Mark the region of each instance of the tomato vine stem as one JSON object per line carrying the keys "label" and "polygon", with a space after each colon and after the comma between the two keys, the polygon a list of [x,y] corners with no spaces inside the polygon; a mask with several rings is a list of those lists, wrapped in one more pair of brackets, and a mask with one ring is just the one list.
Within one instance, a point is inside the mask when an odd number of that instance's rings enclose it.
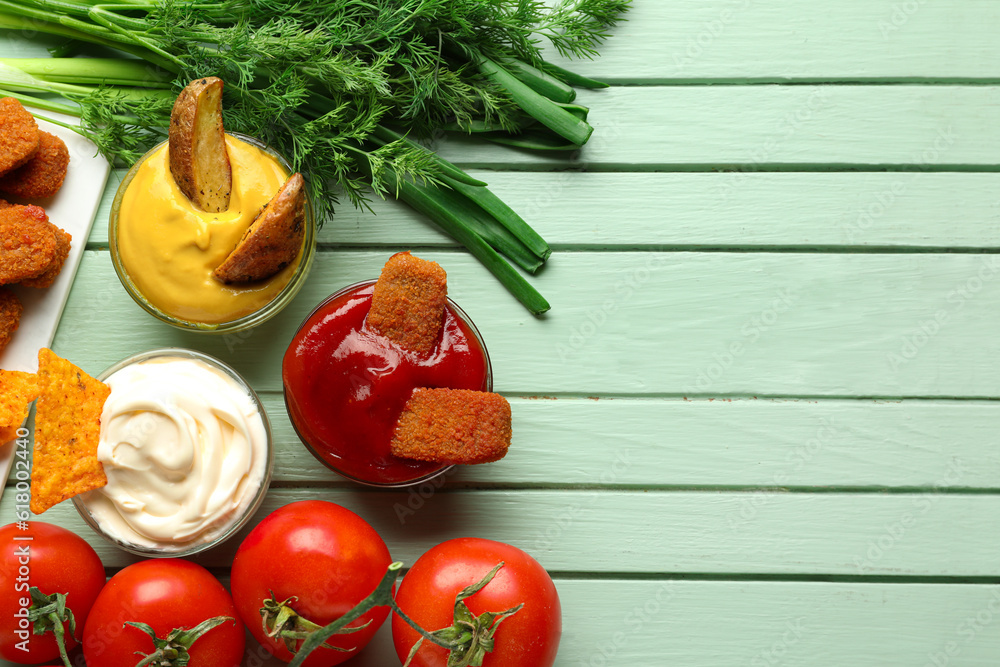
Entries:
{"label": "tomato vine stem", "polygon": [[430,632],[426,631],[401,610],[393,597],[393,586],[403,565],[400,561],[392,563],[383,577],[372,593],[342,617],[323,627],[311,632],[294,655],[288,667],[300,667],[312,651],[324,644],[329,637],[345,631],[347,625],[377,606],[387,606],[405,622],[422,636],[412,649],[405,664],[408,665],[425,639],[449,651],[449,667],[480,667],[485,654],[493,650],[493,635],[501,621],[516,613],[523,607],[523,603],[502,612],[486,612],[477,617],[469,611],[464,601],[485,587],[505,564],[501,560],[483,579],[459,592],[455,602],[455,625]]}
{"label": "tomato vine stem", "polygon": [[236,622],[233,617],[223,616],[218,616],[206,620],[191,629],[178,628],[171,631],[166,638],[159,638],[149,624],[128,621],[123,625],[135,627],[150,636],[153,641],[155,651],[147,655],[136,653],[144,657],[135,667],[170,667],[174,666],[181,667],[187,665],[190,658],[188,650],[198,639],[210,630],[228,621]]}
{"label": "tomato vine stem", "polygon": [[[323,627],[298,614],[291,605],[299,600],[297,596],[293,596],[279,603],[271,590],[271,597],[264,600],[264,604],[260,611],[262,619],[263,630],[268,637],[283,641],[288,651],[294,654],[297,642],[308,638]],[[360,626],[340,629],[336,634],[347,634],[360,631],[370,625],[371,620]],[[321,647],[343,652],[348,652],[355,649],[347,649],[323,643]]]}
{"label": "tomato vine stem", "polygon": [[68,621],[70,634],[76,640],[76,622],[73,613],[66,605],[66,595],[62,593],[56,593],[49,595],[43,594],[38,588],[33,586],[28,590],[32,601],[28,614],[28,619],[33,625],[33,634],[41,635],[51,631],[54,635],[61,659],[65,667],[71,667],[65,645],[65,632],[63,624]]}

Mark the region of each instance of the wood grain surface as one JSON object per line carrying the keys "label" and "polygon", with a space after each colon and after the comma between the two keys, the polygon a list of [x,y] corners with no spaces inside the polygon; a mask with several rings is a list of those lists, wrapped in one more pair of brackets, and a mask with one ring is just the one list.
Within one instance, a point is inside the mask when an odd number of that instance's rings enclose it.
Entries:
{"label": "wood grain surface", "polygon": [[[148,317],[120,288],[107,252],[107,213],[122,170],[112,173],[54,348],[94,374],[129,354],[159,346],[194,347],[231,363],[258,389],[273,423],[276,454],[272,488],[251,526],[273,508],[303,498],[324,498],[357,510],[384,536],[394,557],[409,563],[441,539],[472,534],[507,541],[528,550],[553,574],[562,600],[564,631],[557,667],[656,665],[763,667],[995,667],[1000,657],[1000,207],[1000,6],[992,0],[832,0],[819,4],[786,0],[635,0],[630,20],[613,30],[600,59],[565,65],[614,85],[579,94],[597,131],[583,151],[540,155],[448,137],[433,146],[491,186],[549,240],[556,252],[534,282],[554,308],[534,319],[470,256],[421,216],[393,201],[373,201],[373,214],[341,205],[322,230],[316,264],[302,292],[280,317],[245,335],[210,336],[178,332]],[[437,482],[392,492],[360,488],[323,467],[301,445],[284,412],[280,371],[282,354],[303,317],[324,297],[349,283],[375,277],[388,255],[404,247],[444,265],[451,295],[475,320],[491,353],[496,388],[513,403],[514,441],[510,456],[495,464],[453,471]],[[43,516],[87,536],[112,572],[134,560],[89,531],[68,502]],[[396,663],[385,628],[353,664],[382,667]],[[239,537],[195,559],[226,580]],[[45,41],[6,34],[0,41],[1,55],[44,55]],[[272,665],[251,640],[244,665]],[[11,516],[13,497],[0,499],[0,516]]]}
{"label": "wood grain surface", "polygon": [[[489,188],[527,218],[556,250],[691,249],[945,250],[998,249],[1000,241],[1000,174],[959,172],[771,172],[767,171],[703,172],[573,172],[531,173],[473,170],[469,173],[489,183]],[[342,248],[381,246],[456,247],[456,243],[413,209],[373,197],[371,213],[343,205],[318,234],[321,245]],[[117,171],[107,191],[89,240],[91,248],[107,248],[107,218],[114,192],[124,172]],[[611,190],[618,194],[612,199],[603,194]]]}
{"label": "wood grain surface", "polygon": [[[554,310],[535,319],[497,285],[488,272],[465,252],[421,252],[448,270],[450,293],[478,325],[493,359],[495,388],[506,394],[532,396],[724,396],[909,398],[997,397],[1000,393],[1000,344],[992,315],[1000,310],[1000,255],[959,253],[609,252],[569,251],[556,254],[534,281]],[[308,283],[280,317],[246,334],[218,336],[179,332],[150,319],[119,287],[107,251],[88,251],[66,310],[66,322],[56,334],[55,349],[97,373],[120,359],[123,351],[173,345],[195,347],[230,362],[260,390],[281,390],[280,362],[291,336],[316,303],[346,284],[375,277],[392,250],[331,250],[318,254]],[[106,320],[133,322],[113,332],[114,343],[110,345]]]}

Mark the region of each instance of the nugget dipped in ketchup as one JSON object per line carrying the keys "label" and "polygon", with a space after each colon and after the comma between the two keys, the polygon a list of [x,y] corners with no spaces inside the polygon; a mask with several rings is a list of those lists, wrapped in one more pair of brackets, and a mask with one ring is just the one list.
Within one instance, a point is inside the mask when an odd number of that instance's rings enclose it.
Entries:
{"label": "nugget dipped in ketchup", "polygon": [[390,257],[379,279],[346,287],[319,305],[300,327],[284,356],[282,371],[286,405],[293,426],[308,449],[323,463],[345,477],[376,486],[400,486],[427,480],[454,464],[470,464],[497,461],[505,455],[511,440],[511,409],[505,398],[493,393],[489,357],[479,333],[463,311],[447,297],[446,273],[439,265],[404,252]]}

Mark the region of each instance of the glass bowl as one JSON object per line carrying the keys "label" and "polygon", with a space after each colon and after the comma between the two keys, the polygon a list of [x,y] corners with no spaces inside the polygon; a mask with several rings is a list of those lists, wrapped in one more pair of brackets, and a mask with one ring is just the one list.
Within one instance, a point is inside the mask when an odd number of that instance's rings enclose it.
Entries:
{"label": "glass bowl", "polygon": [[[307,195],[305,211],[305,232],[302,249],[297,260],[297,267],[285,286],[266,304],[254,311],[225,322],[209,323],[184,319],[166,312],[149,301],[130,276],[121,255],[119,240],[119,216],[125,194],[141,166],[155,153],[167,144],[166,140],[150,150],[128,171],[118,188],[112,203],[109,218],[109,243],[112,262],[117,275],[125,290],[139,306],[161,321],[184,330],[217,333],[234,333],[255,327],[272,318],[293,300],[303,285],[311,267],[316,247],[316,231],[312,205]],[[231,132],[226,133],[260,149],[277,160],[289,175],[293,173],[291,165],[283,156],[257,139],[240,133]]]}
{"label": "glass bowl", "polygon": [[[283,390],[286,407],[293,428],[305,447],[315,458],[340,476],[363,485],[379,488],[401,488],[423,483],[446,474],[456,466],[452,464],[434,464],[430,462],[415,462],[423,465],[414,466],[420,470],[411,477],[389,481],[372,479],[353,474],[324,456],[322,447],[316,443],[311,442],[309,436],[301,430],[289,400],[289,393],[283,370]],[[486,369],[482,391],[493,391],[492,367],[488,350],[481,334],[469,316],[449,297],[447,301],[448,307],[457,320],[462,323],[473,336],[482,352],[482,358]],[[360,291],[375,284],[376,280],[365,280],[346,286],[322,301],[304,318],[293,337],[293,346],[299,333],[308,324],[315,314],[336,300],[354,291]]]}
{"label": "glass bowl", "polygon": [[[105,494],[105,488],[93,490],[74,497],[73,502],[82,519],[96,532],[112,544],[128,552],[145,557],[186,557],[212,548],[230,538],[245,525],[259,508],[268,490],[273,468],[274,448],[270,423],[266,412],[258,396],[240,374],[219,360],[199,352],[182,348],[159,348],[134,355],[115,364],[103,372],[97,379],[105,381],[113,374],[132,365],[150,361],[174,359],[191,360],[205,365],[232,381],[238,389],[245,391],[261,422],[264,444],[264,462],[251,463],[253,472],[261,477],[255,490],[249,486],[245,488],[237,508],[208,526],[190,539],[175,543],[163,542],[154,546],[135,543],[102,523],[101,516],[118,514],[116,506]],[[102,439],[105,435],[104,424],[102,428]]]}

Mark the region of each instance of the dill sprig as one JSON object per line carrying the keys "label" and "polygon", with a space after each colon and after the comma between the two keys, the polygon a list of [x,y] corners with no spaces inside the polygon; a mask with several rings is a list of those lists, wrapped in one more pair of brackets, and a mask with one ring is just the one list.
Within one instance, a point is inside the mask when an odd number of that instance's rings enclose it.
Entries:
{"label": "dill sprig", "polygon": [[[495,252],[502,253],[525,270],[533,273],[551,252],[541,238],[479,183],[411,139],[433,139],[448,130],[480,134],[483,138],[544,149],[577,148],[591,136],[584,108],[570,105],[573,85],[601,85],[545,63],[540,46],[547,41],[562,55],[591,58],[627,9],[631,0],[560,0],[551,6],[540,0],[229,0],[214,4],[193,0],[132,0],[119,4],[103,4],[98,0],[0,2],[4,25],[30,24],[33,29],[117,48],[148,62],[148,76],[137,75],[134,58],[114,86],[41,84],[0,72],[0,87],[21,93],[42,90],[68,98],[80,105],[81,130],[107,158],[130,164],[165,135],[174,93],[193,79],[212,75],[224,79],[224,121],[228,129],[258,137],[286,156],[295,169],[306,175],[320,225],[328,219],[340,197],[364,208],[372,191],[379,197],[394,196],[423,210],[475,253],[535,313],[549,307]],[[88,83],[83,69],[73,73],[73,82]],[[474,227],[463,226],[462,219],[476,218]],[[174,92],[161,89],[172,78]]]}

